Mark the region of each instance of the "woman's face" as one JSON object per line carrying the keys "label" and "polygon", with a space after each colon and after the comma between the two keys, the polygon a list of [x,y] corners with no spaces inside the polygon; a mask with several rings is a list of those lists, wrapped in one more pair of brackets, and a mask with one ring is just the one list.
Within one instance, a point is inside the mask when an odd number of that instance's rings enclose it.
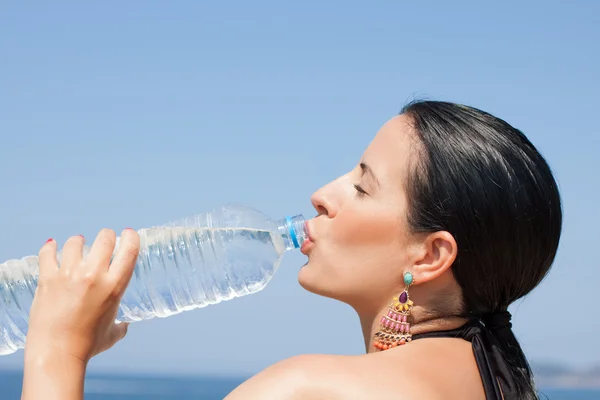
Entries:
{"label": "woman's face", "polygon": [[311,240],[302,250],[310,258],[299,274],[299,283],[309,291],[346,302],[356,308],[376,308],[390,301],[393,294],[403,287],[403,274],[410,262],[411,237],[408,230],[406,219],[407,201],[403,184],[409,169],[412,145],[415,139],[410,130],[407,117],[400,115],[387,122],[377,134],[354,169],[318,190],[311,199],[319,215],[307,223]]}

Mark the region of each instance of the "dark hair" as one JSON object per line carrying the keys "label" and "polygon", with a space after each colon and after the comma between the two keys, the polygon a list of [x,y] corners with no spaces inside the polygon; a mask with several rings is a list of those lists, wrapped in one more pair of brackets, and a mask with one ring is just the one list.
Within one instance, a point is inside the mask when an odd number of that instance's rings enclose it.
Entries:
{"label": "dark hair", "polygon": [[[417,138],[419,157],[415,157],[412,173],[406,181],[409,202],[408,223],[414,232],[448,231],[456,240],[459,252],[451,269],[461,289],[464,309],[459,313],[476,318],[506,310],[511,303],[527,294],[538,285],[548,272],[557,252],[562,226],[562,215],[560,195],[551,171],[546,161],[524,134],[504,121],[478,109],[453,103],[432,101],[416,101],[405,106],[400,114],[408,115]],[[501,342],[501,346],[524,398],[536,398],[531,371],[519,344],[511,333],[514,343]]]}

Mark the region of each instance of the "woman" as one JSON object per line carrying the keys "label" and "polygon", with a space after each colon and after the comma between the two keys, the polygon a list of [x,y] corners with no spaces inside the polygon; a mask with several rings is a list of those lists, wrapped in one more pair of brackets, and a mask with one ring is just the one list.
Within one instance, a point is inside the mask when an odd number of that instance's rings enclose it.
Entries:
{"label": "woman", "polygon": [[[367,354],[356,356],[311,355],[292,358],[266,369],[231,392],[229,399],[488,399],[537,399],[529,365],[511,329],[509,305],[535,288],[548,272],[558,247],[562,221],[561,205],[557,186],[545,160],[523,134],[505,122],[479,110],[451,103],[426,101],[412,103],[382,127],[354,169],[316,192],[311,200],[319,215],[308,222],[310,238],[302,249],[310,260],[299,272],[299,282],[306,290],[343,301],[353,307],[360,317]],[[92,356],[110,347],[126,334],[126,325],[114,325],[112,321],[138,255],[139,239],[134,230],[124,231],[119,254],[111,261],[115,233],[101,231],[83,268],[79,268],[83,238],[73,237],[65,244],[63,265],[57,269],[55,241],[50,241],[40,251],[40,281],[31,314],[30,328],[25,355],[24,399],[81,399],[86,365]]]}

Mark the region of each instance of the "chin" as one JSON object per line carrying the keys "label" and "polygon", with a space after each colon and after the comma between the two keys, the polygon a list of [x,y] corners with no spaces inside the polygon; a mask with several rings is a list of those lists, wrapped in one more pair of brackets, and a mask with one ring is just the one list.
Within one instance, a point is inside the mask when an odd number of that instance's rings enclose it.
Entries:
{"label": "chin", "polygon": [[299,270],[298,277],[298,281],[300,285],[306,290],[315,293],[315,290],[318,283],[318,279],[316,275],[318,275],[309,261]]}
{"label": "chin", "polygon": [[337,288],[332,285],[332,280],[324,274],[318,266],[310,263],[310,261],[300,269],[298,276],[298,281],[301,287],[314,294],[338,300],[341,300]]}

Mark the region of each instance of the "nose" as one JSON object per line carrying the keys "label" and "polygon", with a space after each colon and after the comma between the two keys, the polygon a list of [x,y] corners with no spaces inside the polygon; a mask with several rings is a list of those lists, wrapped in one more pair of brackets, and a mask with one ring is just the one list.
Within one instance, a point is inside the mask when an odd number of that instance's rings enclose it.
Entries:
{"label": "nose", "polygon": [[337,208],[335,204],[334,197],[331,188],[331,183],[316,191],[311,197],[311,202],[313,206],[317,212],[319,216],[323,215],[328,217],[333,218],[337,212]]}

